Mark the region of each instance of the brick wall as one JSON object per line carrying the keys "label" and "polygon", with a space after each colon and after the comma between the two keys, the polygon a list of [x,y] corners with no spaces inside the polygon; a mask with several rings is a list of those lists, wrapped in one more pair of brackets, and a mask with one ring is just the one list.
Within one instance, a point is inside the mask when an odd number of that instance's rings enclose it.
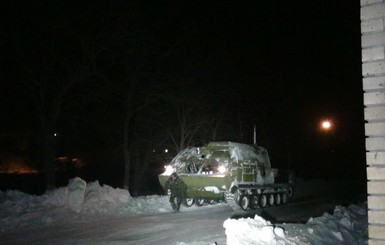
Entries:
{"label": "brick wall", "polygon": [[385,26],[385,0],[361,0],[361,21],[362,43],[362,63],[365,113],[365,119],[367,122],[365,126],[367,157],[368,201],[369,241],[369,245],[385,244]]}

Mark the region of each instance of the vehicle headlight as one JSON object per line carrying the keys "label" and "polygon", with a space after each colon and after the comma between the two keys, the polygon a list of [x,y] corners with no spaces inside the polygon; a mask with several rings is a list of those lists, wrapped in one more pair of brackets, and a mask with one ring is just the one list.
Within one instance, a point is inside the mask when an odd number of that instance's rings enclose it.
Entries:
{"label": "vehicle headlight", "polygon": [[227,170],[227,168],[223,166],[219,166],[218,168],[218,172],[222,174],[224,174]]}
{"label": "vehicle headlight", "polygon": [[174,171],[175,170],[173,166],[169,165],[166,165],[165,168],[165,172],[162,174],[167,175],[171,175]]}

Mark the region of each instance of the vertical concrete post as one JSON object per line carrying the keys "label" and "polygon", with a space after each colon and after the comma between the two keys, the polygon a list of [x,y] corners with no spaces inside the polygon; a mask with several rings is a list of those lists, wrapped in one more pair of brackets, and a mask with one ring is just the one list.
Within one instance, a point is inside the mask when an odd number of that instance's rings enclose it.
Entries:
{"label": "vertical concrete post", "polygon": [[361,0],[361,22],[362,44],[362,66],[364,97],[365,115],[366,124],[365,125],[367,160],[368,198],[369,245],[385,244],[385,51],[385,30],[384,26],[385,18],[385,4],[384,0]]}

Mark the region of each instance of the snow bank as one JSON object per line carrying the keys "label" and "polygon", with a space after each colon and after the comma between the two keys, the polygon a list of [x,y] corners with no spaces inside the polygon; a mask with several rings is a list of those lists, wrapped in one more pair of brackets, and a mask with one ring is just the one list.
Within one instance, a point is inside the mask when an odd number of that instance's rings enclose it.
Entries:
{"label": "snow bank", "polygon": [[239,220],[231,219],[226,220],[223,225],[226,230],[227,242],[228,245],[255,244],[263,245],[306,244],[337,244],[356,245],[367,244],[367,203],[359,205],[350,205],[349,207],[337,206],[334,211],[333,215],[326,213],[322,216],[317,218],[312,218],[305,224],[284,224],[277,226],[272,225],[270,222],[257,215],[252,219],[248,218]]}
{"label": "snow bank", "polygon": [[227,242],[228,245],[250,245],[254,244],[265,245],[274,245],[297,244],[288,239],[285,234],[283,228],[273,226],[270,222],[265,220],[261,216],[256,215],[254,219],[249,219],[251,218],[237,220],[233,219],[229,219],[225,221],[223,225],[226,230]]}
{"label": "snow bank", "polygon": [[46,193],[40,196],[26,194],[16,190],[0,191],[0,225],[1,223],[0,231],[4,231],[29,226],[52,224],[55,221],[63,222],[66,220],[81,220],[83,216],[90,215],[101,215],[126,214],[131,215],[169,212],[171,209],[167,196],[147,196],[133,199],[127,190],[116,188],[116,189],[106,185],[101,186],[98,181],[87,183],[78,177],[70,180],[67,187],[62,187]]}
{"label": "snow bank", "polygon": [[309,219],[306,230],[309,240],[316,240],[324,242],[324,244],[347,244],[351,245],[360,244],[366,244],[367,230],[368,223],[367,222],[367,203],[359,205],[351,205],[347,207],[337,206],[334,211],[333,215],[326,213],[323,216]]}
{"label": "snow bank", "polygon": [[69,181],[68,190],[68,207],[72,210],[78,213],[81,211],[83,202],[84,200],[84,194],[86,189],[86,185],[87,185],[85,181],[77,177],[77,178],[72,179]]}
{"label": "snow bank", "polygon": [[[55,223],[76,222],[80,222],[87,216],[93,215],[97,216],[104,215],[127,215],[150,214],[163,213],[172,211],[169,202],[168,196],[160,196],[156,195],[133,198],[127,190],[117,188],[113,188],[107,185],[101,186],[98,181],[86,183],[83,179],[75,178],[70,180],[67,187],[62,187],[46,193],[40,196],[30,195],[24,193],[16,190],[0,191],[0,231],[3,232],[9,230],[39,225],[51,225]],[[182,211],[193,210],[199,207],[192,207],[188,208],[182,207]]]}
{"label": "snow bank", "polygon": [[122,206],[128,203],[132,198],[127,190],[117,188],[115,189],[107,185],[101,186],[97,180],[88,184],[84,194],[84,202],[82,205],[82,213],[90,213],[94,214],[99,213],[110,213],[118,209]]}
{"label": "snow bank", "polygon": [[[101,186],[98,181],[86,183],[81,178],[75,178],[70,181],[68,186],[59,188],[40,196],[29,195],[16,190],[0,191],[0,232],[15,230],[32,226],[49,225],[78,222],[82,222],[86,217],[98,217],[102,215],[132,215],[171,212],[171,208],[167,196],[147,196],[132,198],[127,190],[112,187],[105,185]],[[223,224],[228,245],[249,244],[271,245],[292,244],[298,245],[309,244],[339,244],[360,245],[367,244],[367,203],[357,205],[351,205],[347,207],[339,206],[335,207],[333,215],[326,213],[322,216],[317,218],[312,218],[305,224],[284,224],[274,225],[257,215],[252,219],[227,219]],[[191,211],[203,207],[192,207],[188,208],[182,207],[182,211]],[[228,205],[224,203],[218,205]],[[210,204],[205,208],[210,208]],[[218,204],[211,207],[215,208]],[[198,245],[199,243],[191,243]]]}
{"label": "snow bank", "polygon": [[[57,215],[57,210],[62,206],[62,202],[57,202],[58,197],[57,195],[53,196],[56,200],[49,200],[48,202],[47,196],[43,196],[39,197],[31,195],[28,195],[22,192],[15,190],[10,190],[1,193],[0,204],[0,231],[3,231],[15,228],[19,228],[25,226],[30,226],[43,224],[47,224],[52,222],[52,218]],[[59,191],[60,192],[64,191],[61,188]]]}

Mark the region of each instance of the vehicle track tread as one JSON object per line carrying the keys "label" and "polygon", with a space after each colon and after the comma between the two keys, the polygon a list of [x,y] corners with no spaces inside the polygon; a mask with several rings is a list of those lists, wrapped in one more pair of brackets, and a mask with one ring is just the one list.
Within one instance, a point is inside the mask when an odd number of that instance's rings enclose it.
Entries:
{"label": "vehicle track tread", "polygon": [[229,192],[225,192],[224,195],[226,201],[234,211],[239,212],[243,211],[243,210],[239,205],[235,199],[235,195],[234,194]]}

